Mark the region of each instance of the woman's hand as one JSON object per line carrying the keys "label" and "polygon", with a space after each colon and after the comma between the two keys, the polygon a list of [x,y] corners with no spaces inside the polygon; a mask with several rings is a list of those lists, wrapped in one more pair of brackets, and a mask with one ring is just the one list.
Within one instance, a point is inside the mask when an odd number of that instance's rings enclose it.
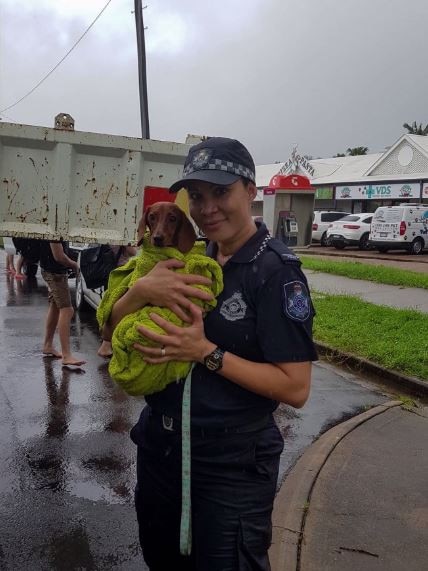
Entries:
{"label": "woman's hand", "polygon": [[193,286],[198,285],[211,286],[211,279],[199,275],[178,273],[172,270],[184,267],[184,263],[174,259],[169,259],[158,263],[148,274],[138,279],[133,285],[114,305],[107,325],[103,329],[103,339],[110,339],[114,329],[124,316],[131,314],[148,305],[164,307],[173,311],[182,321],[190,323],[189,310],[190,305],[189,296],[205,301],[211,301],[214,296],[210,293]]}
{"label": "woman's hand", "polygon": [[184,263],[174,259],[169,259],[158,263],[148,274],[143,277],[138,279],[127,294],[130,299],[135,311],[148,304],[167,308],[171,310],[182,320],[188,323],[192,322],[188,314],[191,303],[188,298],[193,297],[205,301],[209,301],[213,299],[213,295],[203,291],[193,286],[199,285],[210,286],[212,282],[209,278],[197,275],[178,273],[172,270],[184,267]]}
{"label": "woman's hand", "polygon": [[216,346],[206,339],[205,335],[201,309],[193,303],[189,302],[188,309],[190,312],[190,324],[187,326],[179,327],[172,324],[155,313],[149,314],[152,321],[162,328],[166,334],[158,334],[149,329],[142,326],[136,327],[139,333],[151,341],[158,344],[158,347],[147,347],[140,344],[135,344],[134,347],[144,355],[144,360],[150,364],[160,364],[172,361],[182,361],[203,362],[204,357],[214,350]]}

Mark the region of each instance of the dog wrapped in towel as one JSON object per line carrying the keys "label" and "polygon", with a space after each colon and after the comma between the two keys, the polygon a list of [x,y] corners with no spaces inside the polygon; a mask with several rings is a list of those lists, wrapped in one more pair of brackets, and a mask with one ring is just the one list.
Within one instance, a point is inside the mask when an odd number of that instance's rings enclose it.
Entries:
{"label": "dog wrapped in towel", "polygon": [[[130,395],[146,395],[163,390],[170,383],[185,378],[190,370],[192,363],[188,362],[171,361],[163,364],[149,364],[144,361],[142,354],[133,347],[134,343],[150,346],[156,345],[138,333],[137,326],[142,325],[158,333],[163,333],[163,330],[150,319],[150,313],[157,313],[167,320],[178,326],[185,326],[184,322],[170,309],[148,305],[136,312],[125,316],[115,328],[112,339],[113,354],[109,366],[109,372],[113,379]],[[176,247],[153,245],[153,235],[149,231],[139,242],[142,248],[138,256],[132,259],[124,266],[116,269],[110,275],[107,289],[97,310],[97,317],[100,327],[106,323],[116,301],[140,278],[147,274],[159,261],[174,258],[184,262],[185,266],[174,271],[205,276],[212,280],[211,286],[196,285],[196,287],[212,293],[215,298],[220,294],[223,288],[223,277],[222,270],[218,263],[205,255],[205,242],[195,242],[190,250],[184,253]],[[216,306],[216,298],[208,302],[197,299],[190,299],[206,313]]]}

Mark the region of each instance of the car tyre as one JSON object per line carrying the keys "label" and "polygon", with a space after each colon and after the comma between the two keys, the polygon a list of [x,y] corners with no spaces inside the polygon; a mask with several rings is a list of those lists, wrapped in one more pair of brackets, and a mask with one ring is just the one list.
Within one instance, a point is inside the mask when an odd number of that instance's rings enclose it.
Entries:
{"label": "car tyre", "polygon": [[80,272],[76,277],[75,288],[75,306],[78,311],[85,311],[89,309],[89,305],[86,301],[84,297],[82,277]]}
{"label": "car tyre", "polygon": [[333,245],[336,249],[341,250],[345,249],[345,243],[343,242],[334,242]]}
{"label": "car tyre", "polygon": [[321,246],[323,246],[325,247],[330,245],[330,241],[328,237],[327,239],[327,234],[325,231],[322,235],[321,240],[320,239]]}
{"label": "car tyre", "polygon": [[421,254],[424,246],[423,240],[419,238],[416,238],[411,244],[409,249],[409,253],[413,255],[416,255]]}
{"label": "car tyre", "polygon": [[368,250],[370,249],[369,238],[369,233],[366,233],[362,235],[359,242],[359,249],[362,250]]}

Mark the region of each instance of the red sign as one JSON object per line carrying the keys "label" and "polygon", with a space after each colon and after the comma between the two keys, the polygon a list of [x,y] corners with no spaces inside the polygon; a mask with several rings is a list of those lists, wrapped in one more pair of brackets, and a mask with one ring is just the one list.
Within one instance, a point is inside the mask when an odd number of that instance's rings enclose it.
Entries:
{"label": "red sign", "polygon": [[263,194],[266,195],[274,195],[275,193],[275,188],[265,187],[263,191]]}
{"label": "red sign", "polygon": [[304,176],[295,174],[290,175],[276,175],[270,180],[269,187],[264,189],[264,194],[268,194],[267,190],[268,191],[273,191],[274,194],[276,190],[301,191],[310,191],[315,192],[315,188],[311,186],[310,179]]}

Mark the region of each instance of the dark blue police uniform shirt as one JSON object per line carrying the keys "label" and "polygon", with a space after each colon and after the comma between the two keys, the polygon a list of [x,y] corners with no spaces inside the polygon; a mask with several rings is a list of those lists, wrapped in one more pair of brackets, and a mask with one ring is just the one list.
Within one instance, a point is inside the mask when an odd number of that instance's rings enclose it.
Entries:
{"label": "dark blue police uniform shirt", "polygon": [[[305,277],[300,268],[300,261],[283,243],[270,237],[266,227],[263,223],[246,244],[223,265],[224,289],[218,298],[216,307],[204,319],[206,337],[225,350],[250,361],[259,362],[302,362],[316,360],[317,354],[312,339],[312,327],[313,309]],[[236,426],[251,422],[272,411],[278,406],[277,402],[249,391],[196,363],[192,376],[191,413],[193,424],[207,427]],[[180,419],[183,385],[182,381],[168,385],[163,391],[146,397],[147,402],[156,412]],[[209,244],[207,254],[215,259],[217,253],[216,244]]]}

